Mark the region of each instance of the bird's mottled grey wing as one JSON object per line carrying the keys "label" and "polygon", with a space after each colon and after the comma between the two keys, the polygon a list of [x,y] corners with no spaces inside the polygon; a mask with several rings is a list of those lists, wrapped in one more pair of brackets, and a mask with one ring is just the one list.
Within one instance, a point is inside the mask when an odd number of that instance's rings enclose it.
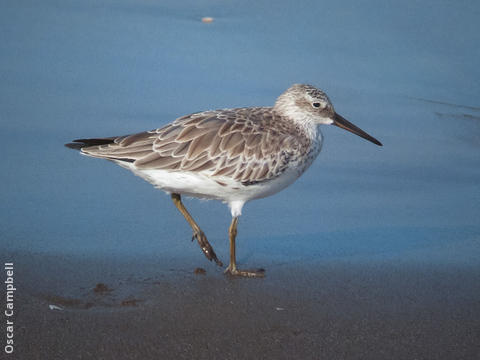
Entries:
{"label": "bird's mottled grey wing", "polygon": [[83,148],[82,151],[93,156],[130,161],[139,169],[161,169],[173,171],[207,171],[210,175],[230,177],[245,184],[253,184],[276,177],[283,172],[297,146],[295,139],[289,132],[270,125],[272,121],[272,115],[269,108],[247,108],[238,109],[202,112],[185,116],[162,128],[137,134],[115,138],[111,144]]}

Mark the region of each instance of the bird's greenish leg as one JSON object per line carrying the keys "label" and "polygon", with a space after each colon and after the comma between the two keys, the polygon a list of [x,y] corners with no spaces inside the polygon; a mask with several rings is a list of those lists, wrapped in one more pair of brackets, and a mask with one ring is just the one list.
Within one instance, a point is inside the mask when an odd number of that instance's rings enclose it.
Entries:
{"label": "bird's greenish leg", "polygon": [[236,262],[236,248],[235,244],[237,233],[238,217],[233,217],[229,229],[230,251],[230,263],[224,273],[235,276],[252,277],[264,277],[264,270],[260,269],[255,271],[249,270],[241,270],[237,269]]}
{"label": "bird's greenish leg", "polygon": [[213,261],[219,266],[223,266],[223,264],[217,257],[213,249],[209,243],[205,235],[193,218],[182,203],[180,194],[172,193],[171,196],[173,202],[177,208],[182,214],[192,228],[193,232],[192,240],[196,239],[208,260]]}

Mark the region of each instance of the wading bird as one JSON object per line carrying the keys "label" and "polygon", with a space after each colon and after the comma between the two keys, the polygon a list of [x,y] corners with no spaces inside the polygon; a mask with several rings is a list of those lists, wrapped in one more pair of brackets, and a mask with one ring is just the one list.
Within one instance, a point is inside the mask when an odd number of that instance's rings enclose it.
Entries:
{"label": "wading bird", "polygon": [[158,129],[125,136],[102,138],[79,139],[65,145],[79,150],[85,155],[110,160],[138,175],[160,189],[170,194],[173,202],[193,229],[193,239],[197,240],[206,257],[222,266],[204,233],[181,202],[181,195],[207,199],[216,199],[228,204],[233,218],[229,228],[230,252],[230,262],[225,272],[237,276],[263,276],[263,270],[252,271],[238,269],[236,264],[235,247],[238,220],[245,202],[272,195],[292,184],[310,166],[321,150],[323,140],[319,125],[334,125],[349,131],[380,146],[380,142],[336,113],[330,100],[324,92],[310,85],[298,84],[292,86],[279,96],[273,107],[253,107],[205,111],[184,116]]}

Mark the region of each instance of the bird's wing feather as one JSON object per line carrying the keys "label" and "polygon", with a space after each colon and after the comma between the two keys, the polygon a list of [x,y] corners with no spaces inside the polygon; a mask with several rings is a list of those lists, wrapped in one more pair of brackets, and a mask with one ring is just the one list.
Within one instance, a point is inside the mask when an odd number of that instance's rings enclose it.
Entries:
{"label": "bird's wing feather", "polygon": [[231,110],[210,111],[188,115],[178,119],[172,123],[156,130],[116,138],[109,144],[83,148],[82,151],[89,155],[114,160],[118,159],[130,161],[139,169],[161,169],[173,171],[206,171],[212,176],[223,176],[232,178],[245,184],[253,184],[276,177],[285,170],[292,153],[297,147],[296,139],[287,132],[268,126],[272,114],[265,108],[248,108]]}

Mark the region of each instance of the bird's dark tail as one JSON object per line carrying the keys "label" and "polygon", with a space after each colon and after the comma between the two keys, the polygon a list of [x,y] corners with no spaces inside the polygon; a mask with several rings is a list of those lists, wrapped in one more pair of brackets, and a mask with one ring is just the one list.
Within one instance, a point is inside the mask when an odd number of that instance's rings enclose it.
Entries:
{"label": "bird's dark tail", "polygon": [[83,139],[79,139],[73,140],[73,142],[65,144],[66,147],[76,150],[80,150],[85,147],[104,145],[113,143],[116,137],[112,137],[108,138],[99,138]]}

